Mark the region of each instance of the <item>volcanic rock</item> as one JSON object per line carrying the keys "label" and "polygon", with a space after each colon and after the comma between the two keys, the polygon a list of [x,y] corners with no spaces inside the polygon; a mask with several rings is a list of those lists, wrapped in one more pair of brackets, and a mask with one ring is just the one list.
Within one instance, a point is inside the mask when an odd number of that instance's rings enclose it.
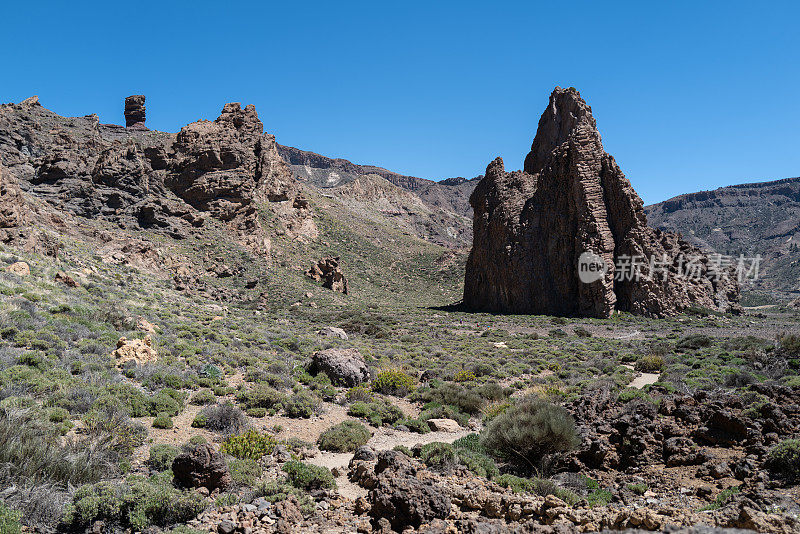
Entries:
{"label": "volcanic rock", "polygon": [[325,372],[331,380],[333,384],[346,387],[353,387],[369,379],[369,371],[362,356],[357,349],[346,349],[332,348],[317,352],[313,355],[310,372],[314,373]]}
{"label": "volcanic rock", "polygon": [[172,467],[175,483],[179,486],[189,488],[205,487],[211,492],[218,489],[223,490],[231,486],[232,480],[228,467],[222,454],[214,449],[212,445],[205,443],[196,446],[192,449],[177,456],[173,462]]}
{"label": "volcanic rock", "polygon": [[126,128],[130,128],[145,129],[146,112],[145,101],[145,95],[133,95],[125,98],[125,103],[124,114],[126,122]]}
{"label": "volcanic rock", "polygon": [[29,264],[20,260],[9,265],[5,269],[5,271],[16,275],[21,277],[25,277],[31,275]]}
{"label": "volcanic rock", "polygon": [[[474,210],[473,245],[466,268],[464,298],[465,307],[482,311],[576,316],[609,317],[616,309],[646,316],[666,316],[696,305],[722,311],[738,311],[738,284],[731,267],[717,264],[677,235],[648,228],[642,201],[611,156],[605,152],[591,110],[574,88],[556,88],[552,93],[522,171],[506,172],[501,158],[492,162],[469,200]],[[579,273],[579,265],[600,267],[593,272]]]}
{"label": "volcanic rock", "polygon": [[14,177],[3,171],[2,167],[0,167],[0,239],[4,242],[13,240],[15,233],[13,230],[24,224],[25,217],[24,200],[19,185]]}
{"label": "volcanic rock", "polygon": [[122,336],[118,341],[117,348],[112,354],[115,358],[118,366],[122,366],[131,361],[138,365],[156,361],[158,357],[156,350],[152,346],[152,342],[149,335],[142,339],[133,339],[129,340]]}
{"label": "volcanic rock", "polygon": [[320,260],[304,273],[306,276],[315,280],[323,282],[323,287],[345,294],[348,294],[348,283],[346,278],[339,267],[340,257],[328,257]]}

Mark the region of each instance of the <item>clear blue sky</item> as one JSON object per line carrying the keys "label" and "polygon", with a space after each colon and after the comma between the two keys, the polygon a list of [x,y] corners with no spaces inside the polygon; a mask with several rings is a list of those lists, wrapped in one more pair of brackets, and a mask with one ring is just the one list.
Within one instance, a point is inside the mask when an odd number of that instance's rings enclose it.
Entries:
{"label": "clear blue sky", "polygon": [[768,180],[800,175],[800,10],[795,2],[581,2],[340,2],[161,2],[5,2],[0,37],[0,102],[16,102],[37,93],[45,106],[62,115],[98,114],[102,122],[122,123],[123,98],[132,93],[146,94],[149,127],[171,131],[199,118],[214,119],[229,100],[255,104],[265,127],[281,143],[431,179],[482,174],[489,160],[502,155],[509,169],[520,168],[551,90],[557,85],[577,87],[593,109],[606,145],[648,204],[690,191],[749,181]]}

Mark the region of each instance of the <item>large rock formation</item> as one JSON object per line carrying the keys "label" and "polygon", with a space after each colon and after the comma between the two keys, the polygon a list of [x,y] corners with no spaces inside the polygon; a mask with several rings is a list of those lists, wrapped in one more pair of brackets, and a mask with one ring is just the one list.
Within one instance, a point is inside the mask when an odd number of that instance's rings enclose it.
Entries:
{"label": "large rock formation", "polygon": [[133,95],[125,98],[125,103],[124,114],[127,128],[132,128],[145,129],[146,112],[145,101],[145,95]]}
{"label": "large rock formation", "polygon": [[6,242],[13,240],[17,232],[15,230],[24,224],[25,215],[24,202],[20,188],[15,178],[3,172],[2,166],[0,166],[0,241]]}
{"label": "large rock formation", "polygon": [[[731,270],[722,266],[717,271],[709,258],[677,236],[648,227],[641,200],[610,154],[605,153],[591,110],[574,88],[556,88],[542,117],[523,171],[506,172],[501,158],[492,162],[469,200],[474,210],[473,246],[466,268],[464,303],[470,309],[500,312],[607,317],[616,309],[649,316],[665,316],[695,305],[720,310],[738,309],[738,284]],[[584,283],[579,276],[579,263],[588,258],[600,269]]]}

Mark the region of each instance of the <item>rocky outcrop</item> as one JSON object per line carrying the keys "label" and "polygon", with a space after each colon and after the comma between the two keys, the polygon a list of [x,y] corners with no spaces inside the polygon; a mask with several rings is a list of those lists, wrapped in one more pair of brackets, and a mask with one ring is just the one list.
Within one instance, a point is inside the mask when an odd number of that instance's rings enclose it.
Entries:
{"label": "rocky outcrop", "polygon": [[138,365],[155,362],[158,358],[157,351],[153,348],[150,336],[149,335],[142,339],[129,339],[122,337],[118,340],[116,349],[112,354],[116,361],[117,366],[121,367],[131,362]]}
{"label": "rocky outcrop", "polygon": [[17,229],[25,223],[25,208],[22,193],[16,179],[3,170],[0,164],[0,240],[4,242],[12,241],[18,233]]}
{"label": "rocky outcrop", "polygon": [[124,114],[127,128],[145,129],[146,112],[145,101],[145,95],[133,95],[125,98]]}
{"label": "rocky outcrop", "polygon": [[197,446],[177,456],[173,461],[172,470],[176,485],[187,488],[205,488],[212,492],[216,490],[224,490],[232,485],[232,479],[228,467],[222,454],[214,449],[212,445],[205,443]]}
{"label": "rocky outcrop", "polygon": [[313,356],[309,372],[316,373],[323,372],[327,374],[334,385],[352,387],[362,383],[369,379],[370,374],[363,357],[357,349],[346,349],[332,348],[316,352]]}
{"label": "rocky outcrop", "polygon": [[316,281],[321,281],[323,286],[328,289],[345,294],[348,294],[348,283],[346,278],[339,267],[340,257],[328,257],[320,260],[304,273],[306,276]]}
{"label": "rocky outcrop", "polygon": [[[738,285],[730,269],[723,267],[718,274],[707,256],[676,235],[648,228],[642,202],[612,157],[605,152],[591,110],[575,89],[554,89],[522,171],[506,172],[501,158],[492,162],[469,200],[474,210],[473,245],[465,275],[464,303],[468,308],[485,311],[573,316],[609,317],[616,309],[649,316],[670,315],[694,305],[725,311],[738,309]],[[581,261],[598,268],[585,278],[578,274]],[[691,261],[694,270],[688,274],[684,268]]]}

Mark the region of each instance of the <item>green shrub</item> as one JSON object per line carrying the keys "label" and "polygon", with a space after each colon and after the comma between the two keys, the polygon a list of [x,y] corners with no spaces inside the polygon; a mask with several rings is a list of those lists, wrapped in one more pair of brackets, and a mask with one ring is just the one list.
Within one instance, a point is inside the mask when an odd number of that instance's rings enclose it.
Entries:
{"label": "green shrub", "polygon": [[353,403],[348,410],[348,415],[364,419],[374,426],[381,426],[384,424],[394,424],[405,417],[401,409],[397,407],[387,400],[382,399],[372,402],[364,402],[358,401]]}
{"label": "green shrub", "polygon": [[274,503],[280,502],[287,499],[290,495],[297,498],[301,512],[306,516],[313,514],[316,509],[316,502],[304,491],[284,482],[276,480],[271,480],[260,483],[254,490],[253,497],[261,497],[269,502]]}
{"label": "green shrub", "polygon": [[740,489],[739,487],[732,487],[724,490],[719,493],[713,502],[706,506],[700,509],[700,511],[710,511],[717,510],[724,506],[733,496],[739,493]]}
{"label": "green shrub", "polygon": [[243,434],[231,436],[225,439],[221,446],[221,451],[225,453],[240,459],[252,459],[256,460],[267,454],[271,454],[277,444],[277,440],[271,435],[261,433],[254,429],[251,429]]}
{"label": "green shrub", "polygon": [[572,491],[559,487],[551,480],[536,478],[529,479],[509,474],[503,474],[495,478],[494,482],[503,487],[509,488],[516,493],[530,493],[542,496],[553,495],[559,498],[568,504],[573,505],[580,501],[580,497]]}
{"label": "green shrub", "polygon": [[372,392],[370,388],[364,385],[359,385],[349,389],[345,394],[345,398],[347,402],[354,402],[358,401],[367,402],[373,402],[373,397]]}
{"label": "green shrub", "polygon": [[501,402],[496,402],[489,405],[483,410],[483,421],[484,425],[488,424],[491,420],[500,415],[506,411],[512,406],[511,402],[507,401],[503,401]]}
{"label": "green shrub", "polygon": [[412,397],[412,400],[453,406],[465,414],[474,415],[480,412],[486,401],[480,394],[481,388],[468,388],[458,384],[446,382],[419,389]]}
{"label": "green shrub", "polygon": [[538,398],[526,398],[492,420],[484,430],[481,436],[481,443],[487,451],[494,455],[531,468],[543,467],[545,457],[550,454],[575,448],[579,442],[573,418],[565,409]]}
{"label": "green shrub", "polygon": [[701,348],[711,346],[712,340],[709,336],[701,334],[691,334],[680,339],[676,344],[676,349],[681,351],[690,350],[697,350]]}
{"label": "green shrub", "polygon": [[402,425],[406,427],[409,431],[418,433],[423,434],[427,433],[431,431],[430,427],[427,422],[420,419],[402,418],[395,423],[393,427],[397,428]]}
{"label": "green shrub", "polygon": [[161,413],[154,420],[152,424],[153,428],[164,429],[168,429],[173,428],[173,422],[169,415],[165,413]]}
{"label": "green shrub", "polygon": [[637,371],[654,373],[661,371],[664,365],[664,360],[662,356],[652,354],[648,354],[640,357],[636,362],[634,366]]}
{"label": "green shrub", "polygon": [[262,418],[266,416],[268,412],[265,408],[251,408],[246,411],[246,413],[249,417],[258,418]]}
{"label": "green shrub", "polygon": [[101,520],[111,524],[140,531],[151,525],[164,526],[186,522],[196,517],[205,507],[204,498],[194,491],[182,491],[172,487],[172,473],[166,472],[149,478],[134,475],[122,482],[105,481],[83,486],[77,489],[71,502],[65,510],[64,523],[72,528],[86,528],[95,521]]}
{"label": "green shrub", "polygon": [[618,396],[618,401],[625,403],[629,402],[633,400],[641,400],[652,403],[654,402],[650,395],[644,391],[640,389],[629,387],[627,387],[620,392]]}
{"label": "green shrub", "polygon": [[284,409],[288,417],[295,418],[309,418],[315,413],[319,406],[319,401],[311,394],[306,391],[301,391],[290,396],[284,403]]}
{"label": "green shrub", "polygon": [[284,401],[285,396],[275,389],[266,384],[259,383],[246,390],[241,391],[237,396],[238,401],[247,408],[259,408],[270,409]]}
{"label": "green shrub", "polygon": [[22,514],[19,512],[10,508],[0,501],[0,534],[19,534],[21,531],[21,522]]}
{"label": "green shrub", "polygon": [[765,464],[768,470],[775,475],[786,479],[790,481],[800,480],[800,440],[796,439],[785,440],[771,448],[768,453]]}
{"label": "green shrub", "polygon": [[150,447],[149,452],[149,456],[147,463],[151,468],[157,471],[163,471],[171,468],[173,460],[180,454],[180,448],[167,444],[158,444]]}
{"label": "green shrub", "polygon": [[423,421],[427,421],[430,419],[452,419],[458,422],[462,426],[467,426],[469,421],[469,415],[460,411],[458,407],[450,405],[443,405],[434,402],[424,405],[423,410],[420,415],[419,419]]}
{"label": "green shrub", "polygon": [[256,459],[241,459],[237,458],[232,460],[228,464],[229,470],[234,483],[241,486],[251,487],[255,485],[264,472]]}
{"label": "green shrub", "polygon": [[371,384],[372,390],[379,393],[399,396],[404,397],[413,390],[415,383],[414,379],[404,372],[398,369],[383,370],[379,372]]}
{"label": "green shrub", "polygon": [[790,334],[782,336],[779,340],[779,346],[782,353],[788,356],[792,357],[796,357],[800,356],[800,335]]}
{"label": "green shrub", "polygon": [[190,403],[194,405],[199,405],[201,406],[213,404],[216,402],[216,397],[213,392],[209,389],[202,389],[194,393],[194,394],[191,398]]}
{"label": "green shrub", "polygon": [[592,337],[592,333],[584,327],[579,326],[575,328],[574,327],[573,333],[578,337],[585,338]]}
{"label": "green shrub", "polygon": [[322,488],[327,489],[336,489],[336,483],[334,478],[329,469],[325,467],[316,466],[298,461],[289,461],[283,465],[282,470],[287,473],[289,482],[295,487],[309,491]]}
{"label": "green shrub", "polygon": [[631,483],[626,485],[626,488],[636,494],[641,496],[649,489],[648,485],[644,483]]}
{"label": "green shrub", "polygon": [[330,428],[321,434],[317,442],[320,449],[323,450],[337,452],[353,452],[367,443],[371,436],[370,431],[362,424],[352,420],[348,420]]}
{"label": "green shrub", "polygon": [[412,451],[405,446],[401,445],[396,445],[392,450],[396,451],[401,452],[407,456],[409,457],[413,457],[413,455]]}
{"label": "green shrub", "polygon": [[241,433],[248,425],[248,421],[246,416],[239,408],[228,402],[204,407],[192,423],[192,426],[198,428],[205,428],[209,430],[225,434],[232,434]]}
{"label": "green shrub", "polygon": [[475,374],[471,371],[465,370],[459,370],[453,377],[453,381],[459,383],[470,382],[474,382],[477,378]]}

